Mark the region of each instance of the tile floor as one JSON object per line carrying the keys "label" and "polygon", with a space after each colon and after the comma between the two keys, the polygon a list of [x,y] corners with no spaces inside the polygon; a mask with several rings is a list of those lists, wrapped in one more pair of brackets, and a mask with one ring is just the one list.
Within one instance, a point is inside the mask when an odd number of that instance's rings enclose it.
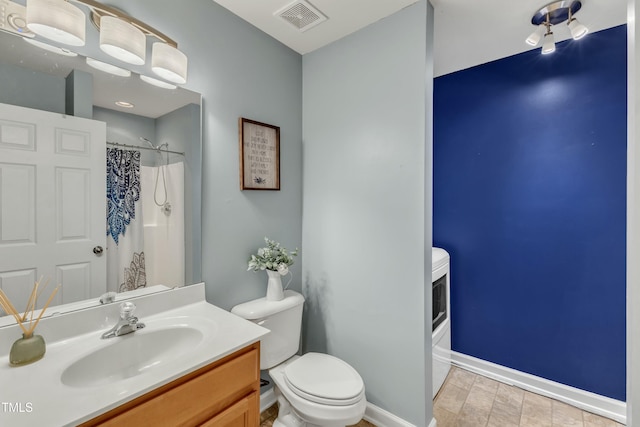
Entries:
{"label": "tile floor", "polygon": [[[510,386],[453,366],[448,376],[434,401],[434,413],[438,427],[622,427],[623,425],[609,419],[598,416],[558,401]],[[261,427],[271,427],[277,415],[277,406],[275,404],[261,414]],[[354,427],[377,427],[363,420]]]}
{"label": "tile floor", "polygon": [[434,413],[438,427],[566,427],[570,426],[587,427],[619,427],[623,425],[609,419],[598,416],[561,402],[501,383],[453,366],[448,376],[434,401]]}

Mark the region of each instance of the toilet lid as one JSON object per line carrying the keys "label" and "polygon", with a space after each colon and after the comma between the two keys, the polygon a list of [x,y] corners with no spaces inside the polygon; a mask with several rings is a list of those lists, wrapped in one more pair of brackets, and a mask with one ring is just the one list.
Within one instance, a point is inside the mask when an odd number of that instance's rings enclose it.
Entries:
{"label": "toilet lid", "polygon": [[294,393],[308,400],[318,403],[330,405],[349,405],[358,401],[361,397],[364,387],[363,381],[357,371],[348,364],[340,359],[326,354],[314,353],[307,353],[286,366],[284,370],[284,379]]}

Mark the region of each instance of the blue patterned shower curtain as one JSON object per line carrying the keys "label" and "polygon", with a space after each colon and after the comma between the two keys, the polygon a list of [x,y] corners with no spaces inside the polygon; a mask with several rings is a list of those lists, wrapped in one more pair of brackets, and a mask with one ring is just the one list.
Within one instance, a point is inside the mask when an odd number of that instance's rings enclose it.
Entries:
{"label": "blue patterned shower curtain", "polygon": [[121,292],[146,287],[146,280],[142,214],[140,167],[140,151],[124,150],[113,148],[107,148],[107,287],[109,291]]}

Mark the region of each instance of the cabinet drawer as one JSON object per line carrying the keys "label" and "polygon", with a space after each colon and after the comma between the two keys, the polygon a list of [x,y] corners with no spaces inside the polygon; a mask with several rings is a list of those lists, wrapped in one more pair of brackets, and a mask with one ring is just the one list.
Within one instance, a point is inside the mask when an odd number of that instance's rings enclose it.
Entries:
{"label": "cabinet drawer", "polygon": [[259,411],[259,396],[258,392],[253,392],[253,393],[225,410],[200,426],[201,427],[258,427],[259,421],[258,413]]}
{"label": "cabinet drawer", "polygon": [[250,350],[219,364],[214,363],[210,369],[197,375],[185,382],[152,392],[133,401],[134,405],[115,409],[109,414],[101,418],[104,422],[89,425],[114,426],[130,425],[135,426],[195,426],[213,418],[213,416],[243,399],[253,392],[259,390],[259,351],[255,344]]}

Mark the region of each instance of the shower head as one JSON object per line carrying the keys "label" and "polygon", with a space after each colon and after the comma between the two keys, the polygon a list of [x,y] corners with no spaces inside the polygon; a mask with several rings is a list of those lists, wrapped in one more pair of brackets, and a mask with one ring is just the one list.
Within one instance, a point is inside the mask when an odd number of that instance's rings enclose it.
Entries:
{"label": "shower head", "polygon": [[147,143],[153,149],[160,153],[163,148],[168,149],[169,145],[167,142],[161,144],[156,146],[148,139],[144,137],[139,137],[139,140]]}
{"label": "shower head", "polygon": [[140,140],[149,144],[151,148],[156,149],[156,150],[160,147],[155,146],[150,140],[144,137],[139,137]]}

